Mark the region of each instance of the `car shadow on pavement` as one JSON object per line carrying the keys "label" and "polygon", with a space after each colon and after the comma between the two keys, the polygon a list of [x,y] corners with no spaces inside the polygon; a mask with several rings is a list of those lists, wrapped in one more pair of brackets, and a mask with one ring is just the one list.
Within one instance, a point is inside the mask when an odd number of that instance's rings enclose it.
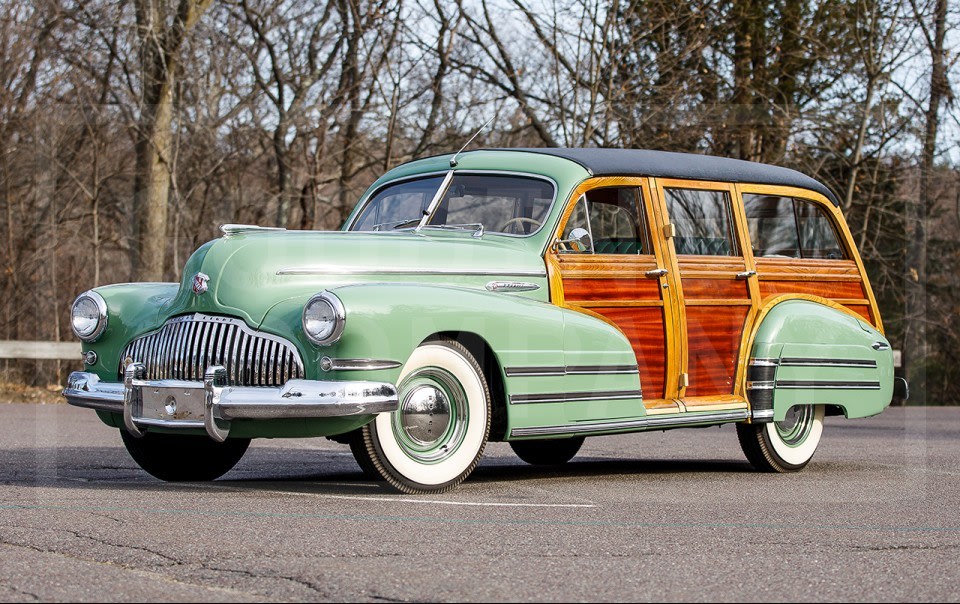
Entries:
{"label": "car shadow on pavement", "polygon": [[[8,486],[81,489],[155,490],[164,492],[208,490],[220,488],[265,489],[315,492],[320,491],[342,494],[395,494],[385,483],[368,478],[359,469],[349,452],[332,449],[295,449],[276,447],[253,447],[246,457],[220,480],[207,483],[166,483],[152,477],[138,467],[122,447],[37,447],[0,449],[0,457],[6,461],[0,468],[0,483]],[[616,459],[584,456],[561,466],[533,466],[511,457],[497,456],[484,458],[467,483],[491,483],[521,481],[535,479],[607,477],[646,475],[683,475],[693,473],[752,473],[749,463],[735,460]]]}

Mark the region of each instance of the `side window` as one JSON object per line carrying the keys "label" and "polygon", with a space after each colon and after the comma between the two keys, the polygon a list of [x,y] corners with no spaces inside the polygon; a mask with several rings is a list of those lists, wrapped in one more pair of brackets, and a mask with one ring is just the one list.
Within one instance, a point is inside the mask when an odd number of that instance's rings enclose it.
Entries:
{"label": "side window", "polygon": [[754,255],[758,257],[779,257],[827,259],[844,259],[845,255],[831,220],[825,211],[815,203],[805,200],[773,195],[745,194],[744,204]]}
{"label": "side window", "polygon": [[783,257],[800,258],[800,246],[796,223],[793,198],[771,195],[744,194],[743,199],[754,257]]}
{"label": "side window", "polygon": [[845,259],[845,254],[839,242],[836,231],[830,218],[822,208],[815,204],[805,200],[795,199],[795,206],[802,258],[841,259]]}
{"label": "side window", "polygon": [[[590,231],[590,227],[585,196],[581,196],[578,200],[565,226],[561,236],[562,241],[568,241],[572,239],[574,231],[578,229],[584,229],[589,235]],[[559,251],[567,253],[572,252],[593,253],[592,236],[587,246],[582,248],[576,244],[561,244]]]}
{"label": "side window", "polygon": [[671,222],[675,225],[676,233],[674,241],[677,254],[698,255],[731,256],[739,255],[734,234],[729,194],[723,191],[718,191],[666,188],[665,193],[667,209]]}
{"label": "side window", "polygon": [[590,233],[592,244],[589,249],[576,250],[583,253],[636,255],[653,253],[649,241],[648,230],[644,224],[640,222],[642,216],[638,211],[640,189],[636,187],[610,187],[590,190],[580,198],[563,231],[563,239],[571,239],[573,230],[577,228],[585,229]]}

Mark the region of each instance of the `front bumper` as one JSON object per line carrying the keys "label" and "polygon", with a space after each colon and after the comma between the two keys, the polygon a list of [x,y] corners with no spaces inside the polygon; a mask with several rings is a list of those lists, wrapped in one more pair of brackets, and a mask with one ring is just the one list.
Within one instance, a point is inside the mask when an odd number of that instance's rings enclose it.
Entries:
{"label": "front bumper", "polygon": [[226,386],[226,369],[221,366],[211,366],[206,370],[203,383],[174,380],[145,380],[145,366],[139,363],[132,363],[126,368],[124,383],[101,382],[95,374],[84,372],[71,372],[63,395],[71,405],[122,414],[126,429],[135,436],[141,436],[150,426],[177,429],[204,429],[211,438],[219,442],[227,440],[232,420],[249,419],[327,418],[366,415],[395,411],[399,405],[396,388],[390,383],[355,381],[320,381],[293,379],[280,388]]}

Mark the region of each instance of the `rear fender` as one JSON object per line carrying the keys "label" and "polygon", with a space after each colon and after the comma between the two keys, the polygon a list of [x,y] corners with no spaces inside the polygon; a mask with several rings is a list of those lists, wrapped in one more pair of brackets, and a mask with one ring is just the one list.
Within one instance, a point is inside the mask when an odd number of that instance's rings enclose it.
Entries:
{"label": "rear fender", "polygon": [[879,331],[854,314],[830,301],[811,299],[776,300],[764,311],[752,345],[746,388],[755,421],[782,421],[791,406],[805,404],[824,404],[838,406],[849,419],[878,414],[890,404],[893,393],[893,356],[889,342]]}

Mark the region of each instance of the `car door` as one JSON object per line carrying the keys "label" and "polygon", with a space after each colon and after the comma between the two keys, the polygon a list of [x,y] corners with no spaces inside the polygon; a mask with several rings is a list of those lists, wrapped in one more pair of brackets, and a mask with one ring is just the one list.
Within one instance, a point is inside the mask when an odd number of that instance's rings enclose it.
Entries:
{"label": "car door", "polygon": [[[614,325],[623,332],[630,342],[636,357],[646,412],[678,412],[679,406],[668,393],[676,388],[674,372],[666,369],[675,363],[677,333],[673,317],[676,301],[671,298],[665,258],[651,231],[652,203],[648,178],[598,178],[590,181],[576,192],[560,223],[558,235],[561,242],[548,250],[548,264],[558,272],[561,286],[554,294],[556,301],[564,306],[589,314]],[[589,234],[585,244],[571,241],[578,228]]]}
{"label": "car door", "polygon": [[676,395],[681,400],[685,410],[701,410],[744,406],[745,400],[738,382],[742,337],[758,307],[758,294],[755,269],[740,227],[742,212],[736,187],[727,183],[657,179],[656,190],[664,224],[665,244],[671,259],[676,291],[679,297],[679,315],[681,330],[680,373]]}

